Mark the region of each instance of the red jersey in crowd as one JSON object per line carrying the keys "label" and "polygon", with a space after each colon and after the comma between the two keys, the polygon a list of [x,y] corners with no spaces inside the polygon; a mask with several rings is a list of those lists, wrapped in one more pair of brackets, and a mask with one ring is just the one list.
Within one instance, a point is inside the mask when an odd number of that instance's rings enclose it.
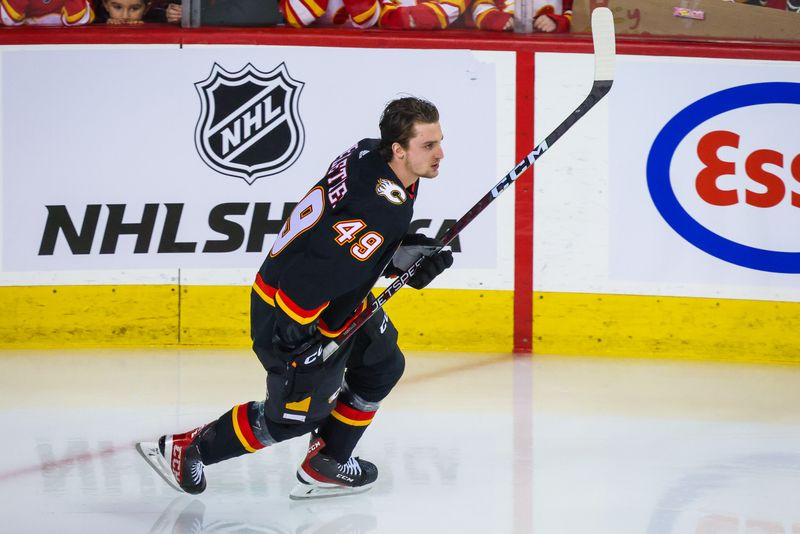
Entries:
{"label": "red jersey in crowd", "polygon": [[392,1],[382,0],[379,24],[381,28],[392,29],[417,29],[421,30],[444,29],[454,24],[464,12],[466,7],[466,0],[398,0]]}
{"label": "red jersey in crowd", "polygon": [[[473,0],[470,11],[471,19],[475,26],[483,30],[502,31],[513,17],[515,5],[514,0]],[[534,17],[547,16],[556,24],[555,32],[569,32],[571,22],[573,0],[533,0],[533,11]]]}
{"label": "red jersey in crowd", "polygon": [[314,25],[323,26],[335,26],[365,28],[373,26],[377,23],[380,12],[379,0],[279,0],[279,7],[285,19],[292,27],[305,27]]}
{"label": "red jersey in crowd", "polygon": [[0,25],[15,26],[24,24],[35,25],[66,26],[74,26],[92,23],[94,16],[94,12],[90,0],[0,0]]}

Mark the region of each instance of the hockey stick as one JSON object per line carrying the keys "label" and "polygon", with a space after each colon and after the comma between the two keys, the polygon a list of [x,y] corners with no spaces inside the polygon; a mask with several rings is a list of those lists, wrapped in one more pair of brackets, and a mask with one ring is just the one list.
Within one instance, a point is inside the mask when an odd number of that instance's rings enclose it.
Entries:
{"label": "hockey stick", "polygon": [[[590,93],[579,106],[521,161],[507,174],[441,237],[441,248],[447,245],[497,197],[516,180],[567,131],[599,101],[610,91],[613,82],[615,55],[615,38],[613,17],[609,8],[599,7],[592,12],[592,32],[594,52],[594,81]],[[366,309],[341,333],[324,347],[323,359],[327,359],[386,303],[417,271],[427,256],[421,256],[409,268],[396,278],[392,282],[385,290],[376,297],[370,308]]]}

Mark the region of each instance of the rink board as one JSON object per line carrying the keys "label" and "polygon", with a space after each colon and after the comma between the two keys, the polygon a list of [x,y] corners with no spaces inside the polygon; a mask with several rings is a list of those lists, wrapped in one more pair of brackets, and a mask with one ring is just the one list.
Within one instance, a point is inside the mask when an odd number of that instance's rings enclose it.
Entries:
{"label": "rink board", "polygon": [[[287,211],[345,145],[371,133],[383,102],[406,92],[431,98],[442,110],[446,158],[440,178],[424,184],[412,227],[435,237],[456,219],[560,121],[588,91],[592,68],[590,41],[583,35],[536,41],[506,37],[393,36],[391,40],[298,31],[279,35],[266,32],[174,34],[159,28],[151,45],[128,45],[142,40],[138,34],[37,33],[0,50],[3,103],[2,162],[3,195],[0,347],[248,346],[248,295],[252,277]],[[800,281],[796,269],[800,245],[796,234],[800,173],[790,141],[800,107],[793,103],[800,53],[790,46],[621,42],[614,91],[565,135],[508,194],[502,196],[458,237],[455,265],[423,292],[405,289],[387,304],[405,349],[525,352],[795,362],[800,354]],[[238,167],[217,154],[209,127],[213,98],[202,91],[238,74],[275,81],[283,65],[282,84],[296,84],[293,149],[277,171]],[[733,132],[741,142],[737,151],[723,146],[718,153],[741,170],[712,182],[718,191],[737,190],[738,206],[714,206],[677,179],[701,172],[695,151],[717,130]],[[53,85],[91,94],[97,107],[52,113],[35,105]],[[384,80],[367,95],[330,94],[331,89],[351,82],[347,64],[374,64]],[[153,217],[147,246],[130,235],[109,236],[110,221],[122,213],[125,224]],[[779,165],[761,162],[755,181],[745,159],[757,149],[750,139],[766,139],[764,146],[783,158]],[[740,88],[769,82],[788,101],[747,101]],[[661,139],[683,109],[700,110],[697,123]],[[117,96],[134,103],[141,93],[166,96],[114,112],[115,121],[106,120]],[[85,219],[96,224],[93,238],[65,240],[65,217],[78,233]],[[699,104],[727,91],[739,100],[714,114]],[[91,159],[77,157],[88,148],[70,133],[77,122],[98,145]],[[418,78],[396,77],[389,66],[406,65],[422,74]],[[744,203],[748,191],[772,202],[767,209]],[[43,159],[26,140],[37,137],[51,152]],[[115,152],[113,146],[136,147],[145,137],[149,143],[144,151]],[[70,43],[78,46],[26,46],[34,42]],[[691,72],[690,90],[674,83]],[[157,68],[152,80],[135,73]],[[776,179],[758,189],[765,172]],[[226,143],[238,143],[231,126]]]}

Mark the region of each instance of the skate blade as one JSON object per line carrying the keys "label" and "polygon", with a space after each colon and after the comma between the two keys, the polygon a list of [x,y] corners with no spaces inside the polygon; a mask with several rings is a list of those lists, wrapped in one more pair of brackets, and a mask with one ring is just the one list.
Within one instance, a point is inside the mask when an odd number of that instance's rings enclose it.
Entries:
{"label": "skate blade", "polygon": [[295,500],[316,499],[358,494],[366,492],[372,488],[372,484],[358,487],[343,487],[339,486],[331,487],[321,487],[302,483],[298,483],[289,493],[289,498]]}
{"label": "skate blade", "polygon": [[177,483],[174,479],[171,469],[164,458],[161,454],[157,443],[153,442],[140,442],[136,444],[136,449],[144,459],[163,480],[174,489],[182,493],[186,493]]}

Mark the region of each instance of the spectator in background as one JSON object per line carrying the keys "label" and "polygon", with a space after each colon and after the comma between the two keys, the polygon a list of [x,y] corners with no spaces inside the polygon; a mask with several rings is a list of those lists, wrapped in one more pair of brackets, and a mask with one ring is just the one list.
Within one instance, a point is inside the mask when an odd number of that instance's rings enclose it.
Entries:
{"label": "spectator in background", "polygon": [[465,0],[451,0],[447,1],[433,0],[421,1],[415,0],[279,0],[279,7],[287,22],[293,27],[324,26],[363,28],[377,26],[388,29],[415,29],[426,30],[447,28],[463,15],[465,8]]}
{"label": "spectator in background", "polygon": [[145,22],[165,22],[175,24],[180,24],[182,19],[182,6],[180,0],[152,0],[151,6],[144,18]]}
{"label": "spectator in background", "polygon": [[323,26],[329,26],[349,28],[368,28],[377,24],[380,13],[380,5],[378,0],[279,0],[279,7],[282,14],[287,23],[294,27]]}
{"label": "spectator in background", "polygon": [[461,16],[465,12],[467,0],[382,0],[379,27],[387,29],[410,30],[424,30],[445,29],[453,25]]}
{"label": "spectator in background", "polygon": [[143,0],[102,0],[102,5],[107,15],[105,23],[109,24],[124,25],[131,24],[143,24],[145,15],[150,7],[150,3]]}
{"label": "spectator in background", "polygon": [[0,0],[0,26],[38,25],[53,26],[77,26],[91,23],[95,16],[91,0]]}
{"label": "spectator in background", "polygon": [[[514,26],[514,12],[515,4],[514,0],[473,0],[470,10],[471,24],[480,29],[492,31],[512,31]],[[532,29],[536,32],[569,32],[572,15],[572,0],[532,0],[534,16]]]}
{"label": "spectator in background", "polygon": [[182,18],[182,3],[169,3],[164,11],[164,15],[166,22],[176,24],[181,24]]}
{"label": "spectator in background", "polygon": [[176,0],[103,0],[97,7],[97,22],[111,24],[140,24],[144,22],[164,22],[180,24],[182,15],[181,3],[175,3]]}

